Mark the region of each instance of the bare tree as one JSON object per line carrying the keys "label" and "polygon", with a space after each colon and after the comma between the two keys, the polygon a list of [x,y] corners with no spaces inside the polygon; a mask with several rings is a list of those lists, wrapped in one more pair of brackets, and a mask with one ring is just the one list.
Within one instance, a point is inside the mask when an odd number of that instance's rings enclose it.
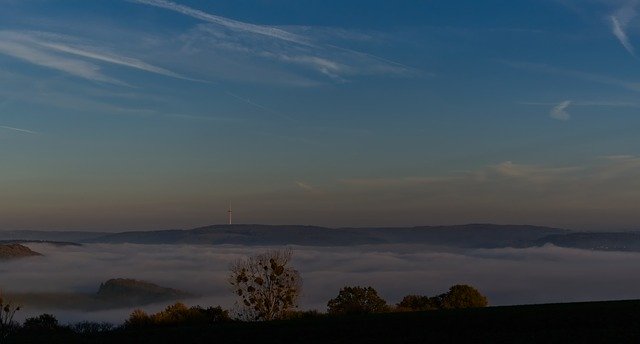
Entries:
{"label": "bare tree", "polygon": [[289,266],[292,256],[292,250],[273,250],[265,253],[252,256],[235,262],[231,267],[229,281],[238,298],[236,304],[239,310],[240,318],[253,321],[281,319],[297,307],[297,303],[302,287],[301,277],[297,270]]}

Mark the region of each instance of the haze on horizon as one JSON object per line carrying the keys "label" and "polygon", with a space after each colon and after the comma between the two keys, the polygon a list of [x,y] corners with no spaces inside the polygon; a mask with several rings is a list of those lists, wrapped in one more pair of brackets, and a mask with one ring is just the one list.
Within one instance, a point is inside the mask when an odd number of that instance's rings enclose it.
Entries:
{"label": "haze on horizon", "polygon": [[343,226],[427,225],[472,223],[512,223],[601,230],[638,229],[640,194],[639,82],[640,1],[614,0],[435,1],[241,0],[234,1],[156,0],[104,1],[0,0],[0,225],[0,229],[59,229],[116,230],[185,228],[225,222],[227,202],[232,201],[237,221],[249,223]]}
{"label": "haze on horizon", "polygon": [[[391,305],[399,302],[404,295],[413,294],[435,295],[444,291],[448,286],[459,283],[470,284],[480,289],[493,306],[544,303],[634,299],[639,297],[640,276],[636,273],[640,257],[639,252],[613,252],[580,250],[549,245],[527,248],[467,249],[437,248],[420,245],[372,245],[368,246],[333,247],[290,246],[294,251],[293,265],[301,272],[304,284],[300,308],[324,311],[328,302],[344,285],[372,285]],[[200,296],[182,301],[189,304],[233,306],[233,297],[227,281],[230,262],[257,252],[281,247],[265,246],[209,245],[179,245],[93,244],[62,246],[34,243],[29,246],[45,256],[11,261],[3,263],[3,291],[9,295],[13,292],[32,293],[62,293],[63,297],[72,293],[95,293],[101,283],[109,279],[122,277],[146,280],[163,286],[177,288]],[[36,304],[27,305],[18,315],[22,319],[44,313],[55,314],[62,323],[86,320],[122,323],[136,307],[154,313],[166,307],[168,302],[132,307],[117,307],[101,310],[90,310],[67,301],[56,307],[41,307]]]}

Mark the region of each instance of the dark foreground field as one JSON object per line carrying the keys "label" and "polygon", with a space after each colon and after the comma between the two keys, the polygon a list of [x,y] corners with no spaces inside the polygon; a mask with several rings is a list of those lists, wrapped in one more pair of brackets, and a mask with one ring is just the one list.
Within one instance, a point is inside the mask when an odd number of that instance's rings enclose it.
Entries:
{"label": "dark foreground field", "polygon": [[618,301],[481,308],[479,309],[383,314],[337,317],[324,317],[273,322],[251,323],[230,322],[208,327],[197,327],[152,328],[133,330],[115,330],[108,333],[81,336],[70,333],[25,334],[12,338],[11,343],[228,343],[448,343],[620,343],[640,343],[640,300],[629,301]]}

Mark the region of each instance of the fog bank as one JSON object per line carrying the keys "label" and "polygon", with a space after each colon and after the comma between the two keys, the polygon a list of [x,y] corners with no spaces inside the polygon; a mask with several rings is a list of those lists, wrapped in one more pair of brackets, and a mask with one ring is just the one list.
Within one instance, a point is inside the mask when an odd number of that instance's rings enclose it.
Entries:
{"label": "fog bank", "polygon": [[[460,283],[471,284],[487,295],[492,305],[582,301],[640,298],[640,276],[636,273],[640,262],[640,253],[587,251],[549,246],[521,249],[497,249],[459,250],[406,245],[331,247],[308,247],[292,246],[294,253],[293,265],[302,273],[304,291],[301,301],[301,308],[325,310],[327,301],[336,295],[339,289],[346,285],[372,285],[390,303],[397,303],[405,294],[435,295],[446,291],[450,285]],[[192,305],[233,307],[233,298],[226,282],[229,264],[237,259],[276,247],[157,245],[123,245],[94,244],[79,246],[56,246],[45,244],[29,244],[30,248],[45,256],[0,263],[0,289],[9,292],[71,292],[94,293],[105,280],[119,277],[141,279],[163,286],[181,289],[203,297],[184,301]],[[27,307],[18,314],[22,317],[48,312],[55,314],[63,322],[86,320],[122,322],[133,309],[120,309],[88,313],[80,310],[38,309]],[[149,312],[163,309],[166,303],[141,307]]]}

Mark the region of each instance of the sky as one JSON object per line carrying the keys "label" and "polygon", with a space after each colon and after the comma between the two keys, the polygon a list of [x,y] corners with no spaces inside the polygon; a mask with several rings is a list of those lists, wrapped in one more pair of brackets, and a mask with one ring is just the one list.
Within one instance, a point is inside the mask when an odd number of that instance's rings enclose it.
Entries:
{"label": "sky", "polygon": [[640,116],[640,0],[413,1],[261,0],[208,1],[168,0],[0,0],[0,229],[53,229],[116,230],[186,228],[225,222],[229,201],[237,222],[248,223],[347,226],[435,225],[485,222],[546,225],[581,230],[638,230],[640,193]]}

